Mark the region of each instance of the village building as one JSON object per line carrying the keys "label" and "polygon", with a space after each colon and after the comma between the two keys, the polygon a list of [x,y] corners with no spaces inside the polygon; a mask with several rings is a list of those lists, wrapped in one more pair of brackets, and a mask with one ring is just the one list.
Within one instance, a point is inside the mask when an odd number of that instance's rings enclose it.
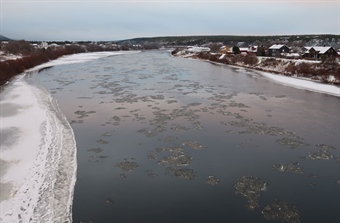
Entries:
{"label": "village building", "polygon": [[[249,47],[239,47],[239,52],[241,55],[245,55],[252,54],[256,55],[258,50],[258,46],[251,46]],[[232,51],[231,52],[232,54]]]}
{"label": "village building", "polygon": [[283,53],[289,53],[290,49],[285,45],[279,44],[275,44],[271,46],[268,50],[268,56],[273,57],[277,57],[281,55]]}
{"label": "village building", "polygon": [[239,53],[243,55],[247,55],[248,53],[249,48],[247,47],[239,47]]}
{"label": "village building", "polygon": [[327,58],[332,56],[335,57],[338,55],[336,50],[332,47],[324,47],[317,46],[313,47],[305,47],[306,50],[304,54],[303,55],[304,58],[315,59],[319,59],[323,57]]}
{"label": "village building", "polygon": [[258,46],[250,46],[248,50],[248,54],[255,54],[256,55],[258,51]]}

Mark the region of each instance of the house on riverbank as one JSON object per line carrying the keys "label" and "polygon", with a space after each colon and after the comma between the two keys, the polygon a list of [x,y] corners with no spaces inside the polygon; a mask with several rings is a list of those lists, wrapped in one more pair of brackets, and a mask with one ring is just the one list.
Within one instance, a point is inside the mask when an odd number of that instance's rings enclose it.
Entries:
{"label": "house on riverbank", "polygon": [[270,47],[269,46],[268,52],[268,56],[273,57],[277,57],[283,53],[289,53],[290,50],[288,46],[280,44],[275,44]]}
{"label": "house on riverbank", "polygon": [[304,58],[313,59],[319,59],[323,57],[327,58],[331,57],[335,57],[338,56],[337,51],[332,47],[321,47],[318,46],[314,47],[305,47],[306,50],[304,54],[303,55]]}
{"label": "house on riverbank", "polygon": [[241,47],[239,48],[240,54],[245,55],[252,54],[256,55],[258,50],[258,46],[250,46],[248,47]]}

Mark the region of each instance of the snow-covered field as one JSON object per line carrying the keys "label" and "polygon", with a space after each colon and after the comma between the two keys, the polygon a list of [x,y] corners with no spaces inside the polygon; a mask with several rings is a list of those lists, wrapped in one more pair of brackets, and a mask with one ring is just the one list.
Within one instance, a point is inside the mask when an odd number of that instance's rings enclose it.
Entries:
{"label": "snow-covered field", "polygon": [[[0,131],[1,135],[0,150],[0,222],[72,222],[72,204],[74,187],[76,180],[76,144],[73,132],[66,118],[59,109],[57,103],[48,92],[38,85],[28,83],[29,78],[24,74],[19,76],[9,83],[0,94]],[[65,56],[56,60],[37,66],[26,72],[34,72],[47,67],[63,64],[78,63],[119,54],[123,52],[101,52],[97,53],[87,53]],[[122,53],[137,53],[135,51]]]}
{"label": "snow-covered field", "polygon": [[7,54],[6,54],[2,51],[0,51],[0,62],[8,60],[13,60],[22,58],[22,57],[21,55]]}

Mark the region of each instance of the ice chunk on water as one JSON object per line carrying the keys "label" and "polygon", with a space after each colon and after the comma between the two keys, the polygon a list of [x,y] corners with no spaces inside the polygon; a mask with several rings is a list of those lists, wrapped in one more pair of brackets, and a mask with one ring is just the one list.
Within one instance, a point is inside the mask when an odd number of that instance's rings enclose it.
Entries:
{"label": "ice chunk on water", "polygon": [[141,166],[136,162],[132,161],[128,161],[126,160],[122,162],[119,162],[114,166],[118,167],[127,172],[130,171],[131,171]]}
{"label": "ice chunk on water", "polygon": [[309,144],[306,144],[298,140],[286,138],[284,138],[276,140],[277,143],[288,147],[291,149],[294,149],[300,146],[305,146]]}
{"label": "ice chunk on water", "polygon": [[289,163],[281,163],[275,164],[274,163],[273,168],[281,172],[291,172],[299,174],[301,174],[303,173],[303,169],[298,162],[293,162]]}
{"label": "ice chunk on water", "polygon": [[329,151],[325,149],[322,149],[316,152],[312,153],[311,153],[306,157],[307,159],[318,160],[326,160],[334,158],[334,157]]}
{"label": "ice chunk on water", "polygon": [[182,142],[182,145],[185,146],[189,147],[193,149],[196,149],[197,150],[206,148],[207,147],[201,144],[196,141],[192,140],[186,140]]}
{"label": "ice chunk on water", "polygon": [[300,221],[300,214],[296,207],[288,202],[289,201],[279,200],[275,200],[272,205],[268,205],[263,209],[262,213],[264,216],[266,220],[278,220],[282,222],[293,223],[299,223]]}
{"label": "ice chunk on water", "polygon": [[233,187],[236,189],[236,193],[240,194],[247,198],[248,198],[248,204],[245,206],[251,210],[255,209],[255,208],[259,207],[258,198],[259,200],[260,194],[260,193],[267,190],[267,188],[268,184],[261,179],[256,177],[250,176],[242,176]]}
{"label": "ice chunk on water", "polygon": [[196,178],[196,176],[194,172],[194,170],[188,168],[182,167],[168,167],[167,170],[171,172],[175,177],[178,177],[190,180],[192,180]]}
{"label": "ice chunk on water", "polygon": [[207,180],[206,178],[206,183],[210,184],[210,185],[214,186],[218,184],[219,184],[220,181],[217,177],[213,176],[208,176]]}

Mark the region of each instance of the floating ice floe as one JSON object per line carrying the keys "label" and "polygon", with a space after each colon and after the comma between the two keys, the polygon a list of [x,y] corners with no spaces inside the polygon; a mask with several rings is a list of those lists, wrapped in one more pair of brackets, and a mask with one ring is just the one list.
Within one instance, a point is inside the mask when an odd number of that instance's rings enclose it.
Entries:
{"label": "floating ice floe", "polygon": [[95,153],[100,153],[104,150],[100,148],[92,148],[86,151],[91,151]]}
{"label": "floating ice floe", "polygon": [[109,141],[102,139],[98,139],[96,142],[100,144],[108,144],[109,142]]}
{"label": "floating ice floe", "polygon": [[305,146],[309,144],[306,144],[298,140],[286,138],[284,138],[280,139],[276,140],[276,141],[278,144],[286,146],[290,148],[290,149],[294,149],[300,146]]}
{"label": "floating ice floe", "polygon": [[112,198],[107,198],[106,203],[107,206],[113,206],[114,204],[114,202]]}
{"label": "floating ice floe", "polygon": [[171,154],[167,156],[162,157],[158,162],[158,164],[163,165],[169,165],[182,166],[186,166],[190,164],[192,162],[193,158],[189,156],[187,152],[183,151],[179,151],[181,152],[176,152]]}
{"label": "floating ice floe", "polygon": [[157,126],[152,129],[148,128],[144,128],[137,131],[139,133],[143,134],[148,137],[153,137],[166,130],[166,127],[163,125],[159,125]]}
{"label": "floating ice floe", "polygon": [[234,186],[235,189],[237,194],[240,194],[248,199],[248,204],[245,206],[251,210],[252,210],[259,207],[259,203],[258,202],[260,195],[260,193],[267,190],[267,188],[268,184],[261,179],[256,177],[250,176],[244,176],[240,178]]}
{"label": "floating ice floe", "polygon": [[175,177],[178,177],[190,180],[192,180],[196,178],[196,176],[193,170],[188,168],[182,167],[168,167],[167,170],[172,173]]}
{"label": "floating ice floe", "polygon": [[219,184],[220,180],[216,177],[212,176],[208,176],[207,180],[206,178],[206,183],[211,185],[214,186],[218,184]]}
{"label": "floating ice floe", "polygon": [[275,164],[274,163],[273,168],[281,172],[291,172],[301,174],[303,173],[303,169],[299,164],[298,162],[293,162],[289,163],[281,163]]}
{"label": "floating ice floe", "polygon": [[262,212],[266,220],[277,220],[282,222],[293,223],[299,223],[300,221],[300,214],[296,207],[288,202],[289,201],[279,200],[274,200],[273,204],[265,206],[265,207]]}
{"label": "floating ice floe", "polygon": [[318,144],[315,146],[323,149],[330,149],[334,150],[337,148],[331,145],[322,144]]}
{"label": "floating ice floe", "polygon": [[118,167],[123,170],[127,172],[132,171],[141,166],[136,162],[134,161],[128,161],[126,160],[122,162],[119,162],[114,166]]}
{"label": "floating ice floe", "polygon": [[192,140],[186,140],[182,142],[182,145],[185,146],[189,147],[196,150],[203,149],[207,147],[201,144],[196,141]]}
{"label": "floating ice floe", "polygon": [[326,160],[334,158],[334,157],[328,150],[324,149],[320,149],[319,151],[312,153],[311,153],[306,157],[307,159],[318,160]]}
{"label": "floating ice floe", "polygon": [[163,156],[158,162],[159,165],[163,165],[164,166],[168,165],[177,166],[186,166],[190,164],[192,162],[193,158],[185,151],[183,147],[175,146],[171,146],[173,147],[165,147],[157,148],[155,151],[155,152],[150,152],[148,155],[150,160],[151,159],[157,159],[155,153],[156,152],[158,153],[169,153],[171,154],[167,156]]}

